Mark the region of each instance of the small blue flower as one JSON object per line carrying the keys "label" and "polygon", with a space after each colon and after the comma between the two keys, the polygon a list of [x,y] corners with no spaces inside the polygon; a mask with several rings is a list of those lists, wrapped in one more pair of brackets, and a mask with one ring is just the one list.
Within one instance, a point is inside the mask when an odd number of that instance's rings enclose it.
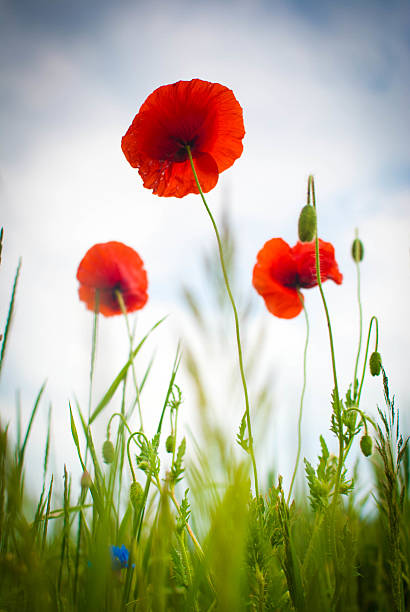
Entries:
{"label": "small blue flower", "polygon": [[114,570],[118,570],[129,567],[128,566],[129,552],[124,544],[120,547],[116,546],[110,546],[112,562],[112,567]]}

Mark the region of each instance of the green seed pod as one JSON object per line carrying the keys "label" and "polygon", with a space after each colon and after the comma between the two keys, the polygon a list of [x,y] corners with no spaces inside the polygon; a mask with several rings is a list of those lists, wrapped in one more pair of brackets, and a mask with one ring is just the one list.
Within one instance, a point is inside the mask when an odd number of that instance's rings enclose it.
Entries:
{"label": "green seed pod", "polygon": [[310,205],[305,205],[302,209],[299,217],[298,224],[298,230],[299,240],[302,242],[308,242],[312,241],[315,235],[316,227],[316,211],[314,207]]}
{"label": "green seed pod", "polygon": [[90,475],[88,471],[86,470],[82,473],[80,484],[81,482],[81,488],[84,489],[88,489],[90,488],[92,484],[92,480]]}
{"label": "green seed pod", "polygon": [[369,362],[370,371],[372,376],[378,376],[380,373],[382,365],[382,361],[381,356],[379,352],[375,351],[370,357]]}
{"label": "green seed pod", "polygon": [[166,451],[169,453],[173,453],[175,448],[175,439],[173,435],[169,435],[166,440],[165,447],[166,445]]}
{"label": "green seed pod", "polygon": [[372,439],[369,435],[365,434],[366,435],[363,435],[360,441],[360,445],[362,453],[366,457],[370,456],[372,453]]}
{"label": "green seed pod", "polygon": [[136,481],[135,481],[131,483],[130,492],[130,498],[131,502],[134,507],[135,510],[138,510],[142,500],[144,493],[142,487],[140,483]]}
{"label": "green seed pod", "polygon": [[364,256],[364,248],[363,244],[360,239],[356,238],[355,238],[352,244],[352,251],[351,251],[353,259],[357,263],[363,260]]}
{"label": "green seed pod", "polygon": [[113,443],[109,440],[105,440],[102,450],[103,459],[105,463],[110,464],[113,462],[115,454]]}

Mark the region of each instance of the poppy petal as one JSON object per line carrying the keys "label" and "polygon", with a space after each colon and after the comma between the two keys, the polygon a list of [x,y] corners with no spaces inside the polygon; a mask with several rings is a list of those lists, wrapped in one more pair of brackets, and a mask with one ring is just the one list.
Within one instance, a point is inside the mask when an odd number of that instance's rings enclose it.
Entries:
{"label": "poppy petal", "polygon": [[77,273],[77,278],[80,283],[79,292],[79,299],[85,303],[87,308],[94,311],[96,306],[96,297],[98,292],[99,312],[107,317],[122,313],[118,302],[117,291],[121,292],[126,311],[132,312],[143,307],[148,299],[147,289],[148,285],[147,275],[140,257],[133,249],[119,242],[112,241],[107,243],[96,244],[88,250],[80,263]]}
{"label": "poppy petal", "polygon": [[278,283],[284,286],[296,288],[296,275],[297,271],[290,246],[283,240],[279,238],[273,238],[265,243],[261,250],[257,253],[257,262],[254,268],[253,279],[253,283],[256,290],[262,295],[270,292],[270,287]]}
{"label": "poppy petal", "polygon": [[262,296],[269,312],[278,317],[288,319],[293,318],[300,314],[303,308],[303,296],[298,293],[296,289],[285,287],[277,283],[275,289],[272,285],[272,292]]}
{"label": "poppy petal", "polygon": [[[292,253],[296,263],[300,286],[303,288],[310,288],[317,285],[315,241],[307,243],[298,242],[292,249]],[[323,282],[330,279],[338,284],[342,284],[343,276],[339,270],[338,265],[335,259],[335,251],[332,244],[319,239],[319,254],[321,281]]]}
{"label": "poppy petal", "polygon": [[[199,193],[189,160],[177,163],[144,161],[139,168],[139,173],[143,180],[143,186],[152,189],[155,195],[169,197],[183,197],[189,193]],[[193,161],[200,185],[204,193],[208,192],[216,185],[219,176],[218,172],[218,168],[212,156],[207,153],[198,153],[195,157]]]}
{"label": "poppy petal", "polygon": [[257,258],[257,262],[254,267],[253,274],[253,285],[258,292],[263,297],[266,306],[269,311],[276,316],[282,318],[292,318],[298,315],[302,310],[303,298],[301,299],[296,288],[296,267],[292,255],[290,246],[283,240],[279,238],[275,238],[268,241],[258,253]]}
{"label": "poppy petal", "polygon": [[[185,164],[188,158],[187,148],[189,144],[194,159],[202,159],[197,163],[202,169],[202,177],[198,177],[203,191],[207,192],[216,185],[219,173],[230,167],[241,154],[243,149],[242,140],[244,136],[243,112],[232,91],[226,87],[216,83],[194,79],[160,87],[148,96],[122,140],[121,146],[125,156],[133,168],[138,168],[145,187],[152,189],[156,195],[182,197],[190,193],[199,193],[190,167]],[[212,169],[210,158],[213,160]]]}

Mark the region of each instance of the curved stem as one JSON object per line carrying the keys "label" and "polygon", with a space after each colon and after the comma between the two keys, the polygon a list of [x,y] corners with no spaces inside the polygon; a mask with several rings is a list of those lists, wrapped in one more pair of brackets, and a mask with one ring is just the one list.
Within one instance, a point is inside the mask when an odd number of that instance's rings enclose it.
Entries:
{"label": "curved stem", "polygon": [[136,432],[132,433],[127,442],[127,455],[130,468],[132,474],[133,482],[137,481],[136,480],[135,472],[134,471],[131,460],[129,446],[130,448],[130,443],[132,440],[138,445],[136,441],[134,439],[135,436],[142,435],[141,432]]}
{"label": "curved stem", "polygon": [[357,398],[357,406],[359,405],[361,396],[362,389],[364,381],[365,374],[367,362],[368,353],[371,333],[373,321],[375,321],[376,327],[376,331],[375,352],[378,348],[378,320],[376,316],[372,316],[369,326],[369,330],[367,340],[365,356],[362,375],[358,393]]}
{"label": "curved stem", "polygon": [[[362,325],[363,327],[362,318],[362,310],[360,284],[360,265],[359,261],[355,261],[357,274],[357,298],[359,310],[359,340],[357,353],[354,372],[353,383],[353,396],[355,401],[358,387],[357,372],[359,359],[361,350],[362,336]],[[356,229],[356,239],[358,239],[358,233]]]}
{"label": "curved stem", "polygon": [[128,430],[128,431],[131,435],[131,430],[127,423],[127,422],[123,414],[119,413],[113,413],[110,418],[107,425],[107,439],[111,438],[110,437],[110,431],[111,423],[114,417],[118,417],[120,418],[122,422]]}
{"label": "curved stem", "polygon": [[225,284],[228,295],[233,311],[235,322],[235,327],[240,371],[245,401],[245,409],[249,441],[249,452],[251,457],[253,469],[256,497],[259,498],[258,480],[256,464],[253,446],[253,440],[251,426],[249,401],[247,387],[244,370],[241,341],[240,337],[239,320],[237,309],[231,290],[227,274],[224,258],[222,243],[216,223],[208,206],[199,182],[193,161],[191,150],[189,145],[185,145],[188,154],[190,163],[198,190],[214,229],[218,245],[219,254],[222,271]]}
{"label": "curved stem", "polygon": [[304,304],[303,298],[299,295],[303,305],[303,309],[305,317],[306,325],[306,337],[304,350],[303,365],[303,385],[301,394],[299,411],[298,424],[298,439],[297,454],[295,464],[290,487],[287,500],[287,506],[289,503],[298,467],[300,458],[301,446],[301,428],[303,408],[304,395],[305,393],[307,376],[306,375],[307,353],[308,346],[309,340],[309,321],[307,311]]}
{"label": "curved stem", "polygon": [[[338,464],[335,482],[335,494],[334,499],[337,500],[337,495],[339,488],[340,480],[343,464],[343,449],[344,445],[343,434],[343,427],[339,396],[334,345],[330,318],[322,285],[320,271],[320,263],[319,244],[317,222],[317,214],[316,216],[315,251],[316,267],[317,279],[326,317],[328,329],[331,354],[332,366],[334,385],[334,401],[336,408],[336,415],[339,431],[339,453]],[[316,204],[314,182],[313,176],[310,174],[308,181],[311,190],[313,207],[317,210]]]}
{"label": "curved stem", "polygon": [[137,405],[139,414],[140,424],[140,430],[143,431],[143,426],[142,413],[141,409],[140,402],[139,388],[136,375],[134,360],[132,357],[133,349],[133,341],[134,339],[130,328],[129,321],[123,297],[120,291],[115,291],[123,316],[124,314],[129,342],[129,358],[131,361],[131,365],[134,383],[136,391]]}
{"label": "curved stem", "polygon": [[[356,407],[352,407],[345,410],[346,414],[347,413],[351,411],[359,413],[361,417],[361,421],[363,422],[365,430],[365,433],[367,436],[368,432],[367,425],[367,421],[366,417],[363,412],[363,411]],[[359,423],[359,428],[360,426],[360,421]]]}

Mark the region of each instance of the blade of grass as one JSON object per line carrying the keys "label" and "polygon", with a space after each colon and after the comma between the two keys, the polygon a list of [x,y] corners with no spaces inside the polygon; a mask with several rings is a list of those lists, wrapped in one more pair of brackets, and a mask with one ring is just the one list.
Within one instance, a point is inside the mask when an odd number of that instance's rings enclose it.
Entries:
{"label": "blade of grass", "polygon": [[4,332],[0,354],[0,377],[1,375],[2,367],[5,355],[6,347],[11,324],[13,317],[16,292],[22,261],[20,257],[19,261],[14,279],[13,287],[7,316],[5,329]]}
{"label": "blade of grass", "polygon": [[143,338],[135,349],[132,353],[130,358],[123,367],[120,371],[99,403],[92,414],[89,423],[91,424],[106,406],[109,403],[115,392],[124,378],[128,370],[131,365],[133,360],[136,356],[145,342],[153,331],[164,321],[166,317],[163,317],[153,326]]}
{"label": "blade of grass", "polygon": [[28,425],[23,443],[19,451],[18,462],[18,467],[21,472],[24,459],[24,456],[26,447],[35,415],[37,411],[41,397],[44,391],[46,384],[46,380],[41,387],[36,399],[35,402]]}
{"label": "blade of grass", "polygon": [[46,542],[49,516],[50,514],[51,498],[53,486],[53,475],[51,478],[50,485],[47,498],[47,506],[46,513],[44,521],[43,533],[42,544],[42,551],[44,551],[45,546]]}

